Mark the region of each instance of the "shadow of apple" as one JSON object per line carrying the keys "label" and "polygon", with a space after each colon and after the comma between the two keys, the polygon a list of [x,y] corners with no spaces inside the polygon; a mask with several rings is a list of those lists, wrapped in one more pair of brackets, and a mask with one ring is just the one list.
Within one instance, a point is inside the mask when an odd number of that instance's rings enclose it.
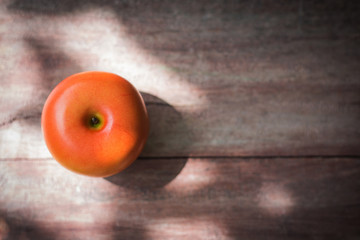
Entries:
{"label": "shadow of apple", "polygon": [[[187,156],[180,156],[172,155],[172,152],[168,150],[176,147],[177,135],[179,131],[183,132],[187,132],[188,130],[184,121],[180,113],[175,110],[176,109],[163,100],[157,97],[147,93],[141,93],[144,99],[147,108],[150,121],[150,134],[142,154],[132,165],[125,170],[113,176],[105,178],[107,180],[122,187],[130,188],[133,190],[145,191],[148,189],[160,189],[175,178],[180,173],[187,161]],[[191,141],[188,141],[186,144],[182,143],[182,151],[190,147]]]}

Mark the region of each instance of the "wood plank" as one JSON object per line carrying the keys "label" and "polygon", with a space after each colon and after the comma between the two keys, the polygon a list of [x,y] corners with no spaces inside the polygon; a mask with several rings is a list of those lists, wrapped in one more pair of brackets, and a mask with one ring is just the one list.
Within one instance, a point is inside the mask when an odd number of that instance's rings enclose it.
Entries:
{"label": "wood plank", "polygon": [[187,2],[179,1],[142,3],[110,1],[101,4],[97,1],[52,2],[15,0],[1,2],[0,7],[0,46],[1,50],[0,63],[0,157],[5,158],[46,158],[50,156],[41,137],[40,118],[42,106],[51,89],[66,76],[80,71],[99,70],[114,72],[127,78],[146,95],[152,126],[151,135],[142,156],[257,156],[360,155],[360,149],[360,93],[359,1],[326,1],[320,4],[316,1],[233,1],[226,3],[216,1],[212,5],[204,1]]}
{"label": "wood plank", "polygon": [[179,239],[358,239],[360,235],[360,160],[352,158],[268,158],[256,159],[226,158],[213,159],[201,158],[184,158],[168,159],[139,159],[125,172],[109,178],[91,178],[74,174],[61,167],[53,160],[0,160],[0,238],[5,236],[5,231],[9,239]]}

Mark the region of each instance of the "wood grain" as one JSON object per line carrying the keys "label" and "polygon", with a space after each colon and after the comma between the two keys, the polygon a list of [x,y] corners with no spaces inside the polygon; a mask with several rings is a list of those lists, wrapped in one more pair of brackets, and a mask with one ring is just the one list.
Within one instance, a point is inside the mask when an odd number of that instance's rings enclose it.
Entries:
{"label": "wood grain", "polygon": [[326,1],[322,4],[312,1],[232,1],[225,3],[217,0],[210,4],[205,1],[173,1],[145,3],[141,1],[124,2],[112,1],[52,1],[48,2],[15,0],[1,2],[0,61],[0,158],[50,158],[42,139],[39,120],[44,102],[51,89],[60,81],[69,75],[80,71],[101,70],[117,73],[127,78],[145,94],[152,124],[151,135],[142,157],[200,156],[358,156],[360,152],[360,88],[359,1]]}
{"label": "wood grain", "polygon": [[[158,1],[76,0],[70,1],[6,0],[0,3],[0,240],[46,239],[57,240],[95,239],[100,240],[123,239],[275,239],[348,239],[360,239],[360,82],[360,48],[359,43],[360,1],[315,1],[259,0],[253,1],[191,0]],[[43,104],[51,90],[64,78],[75,72],[98,70],[117,73],[132,82],[144,96],[151,120],[151,133],[141,158],[125,171],[109,178],[90,178],[69,172],[52,159],[42,139],[40,119]]]}
{"label": "wood grain", "polygon": [[0,235],[2,226],[7,229],[8,239],[315,239],[356,239],[360,237],[360,181],[360,159],[340,158],[247,159],[235,158],[208,159],[204,158],[153,159],[138,160],[125,172],[109,178],[90,178],[74,174],[62,168],[54,160],[0,160]]}

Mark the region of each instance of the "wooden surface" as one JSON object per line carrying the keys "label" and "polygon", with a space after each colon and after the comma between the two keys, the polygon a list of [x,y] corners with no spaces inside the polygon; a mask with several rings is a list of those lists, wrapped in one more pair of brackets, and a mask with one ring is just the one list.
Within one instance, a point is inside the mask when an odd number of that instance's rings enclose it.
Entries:
{"label": "wooden surface", "polygon": [[359,188],[360,160],[340,158],[324,159],[319,158],[307,159],[240,159],[182,158],[180,159],[155,159],[139,160],[122,174],[104,179],[89,178],[69,173],[52,160],[10,160],[1,162],[1,185],[3,189],[0,203],[3,219],[8,225],[10,239],[19,239],[23,236],[32,239],[357,239],[360,235],[359,223],[360,197]]}
{"label": "wooden surface", "polygon": [[[243,1],[152,1],[80,0],[74,1],[4,0],[0,4],[0,239],[279,239],[360,239],[360,233],[360,46],[360,3],[356,1],[285,1],[265,0]],[[89,70],[99,70],[117,73],[130,81],[142,92],[150,115],[151,133],[140,159],[124,172],[109,178],[90,178],[73,174],[59,166],[46,149],[41,133],[40,118],[43,104],[51,89],[64,78],[74,73]]]}

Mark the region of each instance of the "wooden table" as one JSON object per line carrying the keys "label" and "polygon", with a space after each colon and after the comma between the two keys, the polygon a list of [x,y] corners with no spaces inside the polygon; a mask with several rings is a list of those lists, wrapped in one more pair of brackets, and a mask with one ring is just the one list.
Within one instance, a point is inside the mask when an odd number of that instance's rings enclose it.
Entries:
{"label": "wooden table", "polygon": [[[360,239],[360,46],[360,1],[273,1],[269,0],[239,1],[157,1],[79,0],[75,1],[7,0],[0,4],[0,239],[259,239]],[[41,133],[40,118],[43,104],[50,91],[64,78],[74,73],[89,70],[99,70],[117,73],[131,81],[144,95],[151,122],[151,133],[141,157],[123,173],[107,178],[93,178],[77,175],[61,167],[51,156],[45,146]]]}

